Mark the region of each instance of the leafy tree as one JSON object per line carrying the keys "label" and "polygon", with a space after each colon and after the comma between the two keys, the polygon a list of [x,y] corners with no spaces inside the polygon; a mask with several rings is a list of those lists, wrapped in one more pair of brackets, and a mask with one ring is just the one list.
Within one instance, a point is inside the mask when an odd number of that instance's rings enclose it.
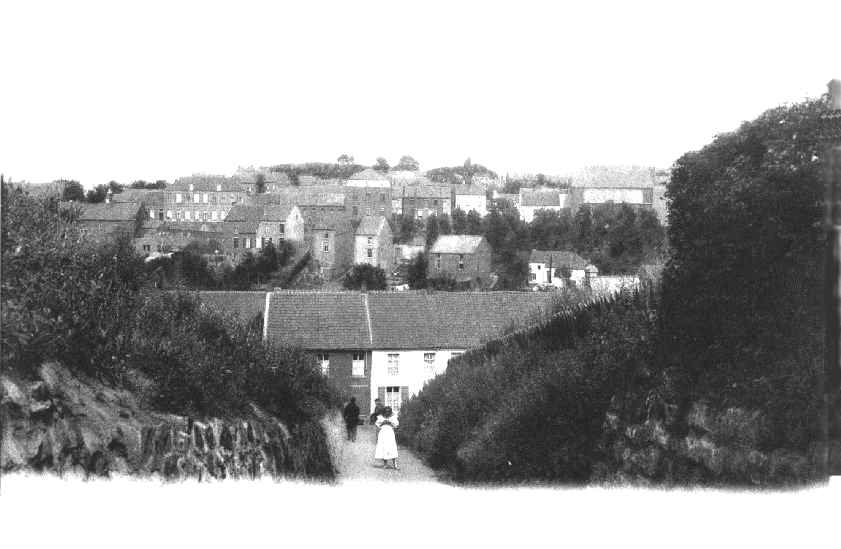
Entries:
{"label": "leafy tree", "polygon": [[419,171],[419,163],[412,157],[407,155],[403,155],[400,159],[399,163],[395,167],[396,171],[397,170]]}
{"label": "leafy tree", "polygon": [[389,171],[390,167],[386,159],[382,157],[377,157],[375,165],[371,166],[374,170],[385,173]]}
{"label": "leafy tree", "polygon": [[344,154],[343,154],[338,157],[337,162],[338,164],[342,166],[346,166],[354,163],[354,157],[350,155]]}
{"label": "leafy tree", "polygon": [[453,211],[452,218],[452,234],[471,234],[467,228],[467,215],[461,208],[457,208]]}
{"label": "leafy tree", "polygon": [[346,289],[361,290],[385,290],[387,287],[385,271],[381,268],[368,264],[355,264],[344,278],[343,285]]}
{"label": "leafy tree", "polygon": [[438,217],[433,215],[428,217],[426,224],[426,244],[427,248],[431,247],[435,242],[440,234],[441,234]]}
{"label": "leafy tree", "polygon": [[423,252],[415,256],[410,262],[408,266],[407,281],[411,289],[421,289],[426,288],[428,261],[427,253]]}
{"label": "leafy tree", "polygon": [[112,194],[117,194],[122,192],[124,188],[124,186],[113,180],[108,183],[107,188],[107,189],[111,191]]}
{"label": "leafy tree", "polygon": [[105,201],[107,194],[108,190],[108,186],[101,184],[92,189],[87,191],[86,198],[88,203],[100,203]]}
{"label": "leafy tree", "polygon": [[63,183],[62,200],[80,202],[85,199],[83,186],[78,181],[72,180],[61,180],[57,183]]}

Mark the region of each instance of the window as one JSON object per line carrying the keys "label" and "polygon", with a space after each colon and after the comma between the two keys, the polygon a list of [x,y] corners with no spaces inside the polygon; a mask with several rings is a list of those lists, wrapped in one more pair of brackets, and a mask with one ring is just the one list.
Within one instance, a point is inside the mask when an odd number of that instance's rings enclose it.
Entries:
{"label": "window", "polygon": [[181,203],[182,201],[182,194],[180,193],[175,193],[176,203]]}
{"label": "window", "polygon": [[459,256],[458,267],[459,270],[464,270],[464,255],[460,254]]}
{"label": "window", "polygon": [[244,241],[244,248],[248,249],[249,247],[250,249],[250,238],[245,238]]}
{"label": "window", "polygon": [[387,356],[387,372],[389,376],[395,376],[399,374],[399,353],[389,353]]}
{"label": "window", "polygon": [[239,239],[238,237],[234,237],[233,240],[233,248],[235,249],[239,248]]}
{"label": "window", "polygon": [[391,407],[393,411],[398,412],[401,406],[401,392],[399,386],[387,386],[385,389],[385,399],[384,406]]}
{"label": "window", "polygon": [[223,189],[220,188],[222,187],[221,184],[217,184],[216,187],[216,191],[219,192]]}
{"label": "window", "polygon": [[155,219],[155,214],[154,210],[149,210],[149,215],[150,219]]}
{"label": "window", "polygon": [[163,209],[159,209],[157,211],[159,221],[164,219],[164,211]]}
{"label": "window", "polygon": [[203,193],[202,202],[206,204],[207,202],[208,204],[208,193]]}
{"label": "window", "polygon": [[191,182],[189,185],[189,190],[191,193],[194,189],[194,186]]}
{"label": "window", "polygon": [[451,353],[451,355],[450,360],[454,360],[461,356],[463,353],[459,351],[455,351]]}
{"label": "window", "polygon": [[217,221],[218,219],[217,211],[212,211],[211,213],[211,217],[212,221]]}
{"label": "window", "polygon": [[441,258],[440,254],[436,254],[436,260],[435,262],[436,266],[436,270],[439,271],[441,270]]}
{"label": "window", "polygon": [[321,373],[325,376],[329,376],[329,353],[317,353],[317,360],[321,369]]}
{"label": "window", "polygon": [[352,214],[355,218],[358,214],[358,207],[354,205],[352,208]]}
{"label": "window", "polygon": [[152,247],[148,244],[144,244],[142,247],[145,252],[150,252],[151,248]]}
{"label": "window", "polygon": [[385,201],[385,193],[380,193],[380,201],[383,202]]}
{"label": "window", "polygon": [[529,280],[531,281],[535,281],[537,277],[536,273],[533,273],[533,272],[529,274]]}
{"label": "window", "polygon": [[428,353],[424,353],[424,363],[428,374],[434,373],[435,355],[433,351]]}
{"label": "window", "polygon": [[178,221],[182,220],[182,216],[183,212],[181,210],[177,210],[176,213],[176,218]]}
{"label": "window", "polygon": [[173,219],[173,214],[172,210],[167,210],[166,215],[166,219],[170,220]]}
{"label": "window", "polygon": [[322,248],[325,253],[329,252],[329,240],[324,240],[322,244]]}
{"label": "window", "polygon": [[365,373],[365,369],[364,352],[354,352],[352,358],[352,377],[364,377]]}
{"label": "window", "polygon": [[184,213],[184,218],[186,221],[190,221],[191,219],[191,213],[189,210],[185,210]]}
{"label": "window", "polygon": [[278,228],[279,229],[278,231],[281,235],[285,234],[285,223],[279,223]]}
{"label": "window", "polygon": [[329,233],[324,233],[324,234],[323,238],[325,239],[329,239]]}
{"label": "window", "polygon": [[373,249],[371,248],[367,248],[367,257],[369,258],[373,258]]}
{"label": "window", "polygon": [[373,237],[370,236],[367,238],[367,242],[368,246],[373,246]]}
{"label": "window", "polygon": [[195,193],[193,196],[193,202],[196,203],[200,203],[200,195],[199,193]]}

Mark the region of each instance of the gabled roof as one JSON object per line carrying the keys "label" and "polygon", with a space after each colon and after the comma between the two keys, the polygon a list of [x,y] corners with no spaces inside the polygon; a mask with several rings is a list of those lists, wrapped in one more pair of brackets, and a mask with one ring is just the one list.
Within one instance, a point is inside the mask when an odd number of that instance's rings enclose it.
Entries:
{"label": "gabled roof", "polygon": [[404,196],[408,198],[416,197],[417,198],[439,198],[446,199],[451,197],[451,190],[449,185],[441,184],[426,184],[424,185],[408,185],[404,186]]}
{"label": "gabled roof", "polygon": [[483,236],[475,235],[440,235],[431,248],[429,253],[445,253],[464,254],[475,253],[481,242],[485,240]]}
{"label": "gabled roof", "polygon": [[148,207],[153,208],[163,207],[165,201],[164,190],[140,189],[136,189],[128,188],[119,193],[112,194],[111,203],[138,202]]}
{"label": "gabled roof", "polygon": [[91,204],[87,203],[79,203],[81,210],[79,219],[82,221],[132,221],[136,219],[139,211],[142,206],[139,202],[118,202],[104,203]]}
{"label": "gabled roof", "polygon": [[249,322],[258,316],[262,319],[264,314],[266,298],[266,292],[248,291],[200,291],[195,293],[204,305],[213,310],[224,314],[231,313],[237,314],[244,321]]}
{"label": "gabled roof", "polygon": [[650,188],[654,185],[657,176],[655,169],[636,166],[596,166],[586,168],[573,178],[571,187],[596,188]]}
{"label": "gabled roof", "polygon": [[560,207],[561,205],[560,192],[556,190],[541,190],[527,189],[523,188],[521,191],[521,206],[526,207]]}
{"label": "gabled roof", "polygon": [[387,223],[385,217],[381,216],[374,216],[366,215],[361,220],[356,232],[357,235],[376,235],[380,233],[385,223]]}
{"label": "gabled roof", "polygon": [[571,269],[583,269],[588,265],[587,261],[572,251],[556,251],[536,250],[532,249],[528,263],[542,263],[548,265],[551,263],[553,268],[567,267]]}
{"label": "gabled roof", "polygon": [[486,192],[483,188],[477,185],[473,184],[468,185],[462,184],[456,184],[452,186],[454,191],[457,196],[464,195],[477,195],[485,196]]}
{"label": "gabled roof", "polygon": [[556,297],[550,293],[504,292],[374,292],[370,293],[348,292],[303,292],[276,290],[271,295],[266,333],[273,343],[302,347],[309,350],[337,350],[466,349],[476,347],[517,324],[529,323],[552,310]]}
{"label": "gabled roof", "polygon": [[258,222],[263,218],[264,208],[261,206],[255,206],[251,205],[237,204],[232,207],[225,218],[225,222]]}
{"label": "gabled roof", "polygon": [[296,207],[295,205],[287,204],[278,204],[274,205],[268,205],[263,208],[263,212],[262,221],[285,221]]}
{"label": "gabled roof", "polygon": [[322,211],[310,208],[305,208],[301,210],[305,226],[309,230],[318,230],[323,229],[341,231],[351,231],[350,222],[346,215],[342,215],[332,211]]}
{"label": "gabled roof", "polygon": [[244,189],[240,183],[233,178],[216,175],[194,175],[192,176],[179,178],[171,185],[167,187],[167,191],[189,192],[189,185],[193,183],[193,190],[202,192],[217,191],[217,186],[221,186],[221,191],[226,192],[244,192]]}
{"label": "gabled roof", "polygon": [[388,177],[382,173],[375,170],[371,168],[367,168],[363,170],[352,175],[349,179],[352,180],[388,180]]}

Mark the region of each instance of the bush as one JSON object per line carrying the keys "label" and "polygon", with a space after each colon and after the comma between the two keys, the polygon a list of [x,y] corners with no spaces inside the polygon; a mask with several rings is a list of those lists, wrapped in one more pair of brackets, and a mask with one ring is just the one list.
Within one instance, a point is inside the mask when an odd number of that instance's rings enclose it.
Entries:
{"label": "bush", "polygon": [[386,274],[382,268],[367,264],[355,264],[352,268],[346,275],[343,282],[343,286],[347,289],[358,290],[362,289],[372,291],[387,289]]}

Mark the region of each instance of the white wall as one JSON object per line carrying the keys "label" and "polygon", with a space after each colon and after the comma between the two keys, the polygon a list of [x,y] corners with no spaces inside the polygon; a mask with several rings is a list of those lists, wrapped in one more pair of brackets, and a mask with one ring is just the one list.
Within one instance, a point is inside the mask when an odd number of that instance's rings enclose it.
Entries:
{"label": "white wall", "polygon": [[638,287],[640,283],[639,277],[635,276],[597,276],[590,279],[590,287],[594,295],[609,295],[618,292],[622,289],[632,289]]}
{"label": "white wall", "polygon": [[519,209],[521,219],[526,222],[529,223],[533,221],[535,213],[539,210],[547,210],[560,212],[562,210],[562,206],[520,206]]}
{"label": "white wall", "polygon": [[583,202],[591,204],[596,203],[604,203],[610,201],[618,203],[640,204],[644,204],[644,193],[643,189],[629,189],[619,188],[615,189],[605,188],[585,188],[583,192]]}
{"label": "white wall", "polygon": [[389,180],[378,180],[352,179],[347,182],[348,187],[376,188],[391,188],[391,184]]}
{"label": "white wall", "polygon": [[[463,349],[438,350],[430,349],[428,350],[378,350],[372,352],[370,387],[371,387],[371,409],[369,413],[373,411],[374,401],[378,395],[378,387],[383,386],[408,386],[410,396],[417,394],[429,380],[445,371],[449,360],[454,352],[463,352]],[[388,356],[391,352],[399,354],[398,375],[388,375]],[[435,352],[435,359],[432,370],[426,367],[423,354],[428,352]]]}
{"label": "white wall", "polygon": [[[529,263],[529,284],[539,284],[544,285],[548,284],[546,280],[546,272],[548,269],[548,265],[544,263]],[[570,279],[574,281],[579,286],[582,284],[586,276],[585,269],[572,269]],[[551,285],[560,288],[564,287],[564,278],[555,276],[555,273],[552,273]],[[531,280],[531,273],[536,275],[535,280]],[[558,268],[553,267],[553,271]]]}
{"label": "white wall", "polygon": [[476,211],[480,216],[484,217],[487,213],[487,200],[485,195],[461,195],[455,194],[455,205],[453,209],[460,209],[466,213],[472,210]]}

